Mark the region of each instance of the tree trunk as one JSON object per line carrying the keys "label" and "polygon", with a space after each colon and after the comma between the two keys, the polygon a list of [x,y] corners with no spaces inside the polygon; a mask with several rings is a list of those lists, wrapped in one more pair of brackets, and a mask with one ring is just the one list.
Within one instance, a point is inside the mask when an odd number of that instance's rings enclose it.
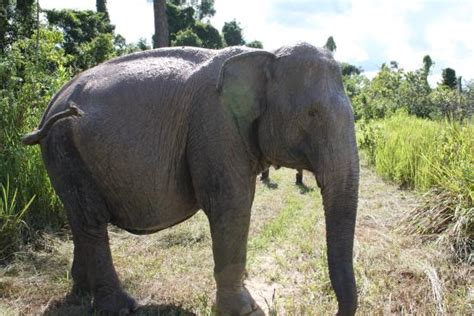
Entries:
{"label": "tree trunk", "polygon": [[169,33],[167,16],[166,11],[166,0],[153,0],[154,8],[154,15],[155,31],[153,43],[153,48],[168,47],[169,45]]}

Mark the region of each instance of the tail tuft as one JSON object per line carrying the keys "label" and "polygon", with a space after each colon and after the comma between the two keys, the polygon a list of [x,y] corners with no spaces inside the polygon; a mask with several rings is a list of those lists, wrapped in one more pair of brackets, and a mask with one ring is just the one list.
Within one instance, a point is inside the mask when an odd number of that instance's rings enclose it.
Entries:
{"label": "tail tuft", "polygon": [[39,144],[40,139],[42,138],[40,130],[36,130],[32,132],[25,135],[21,140],[24,145],[32,145]]}
{"label": "tail tuft", "polygon": [[36,130],[26,135],[22,139],[22,143],[26,145],[32,145],[39,144],[40,140],[45,137],[55,122],[64,118],[72,116],[76,116],[80,117],[84,115],[84,112],[77,107],[76,105],[71,102],[70,106],[66,110],[59,112],[50,117],[43,125],[43,126]]}

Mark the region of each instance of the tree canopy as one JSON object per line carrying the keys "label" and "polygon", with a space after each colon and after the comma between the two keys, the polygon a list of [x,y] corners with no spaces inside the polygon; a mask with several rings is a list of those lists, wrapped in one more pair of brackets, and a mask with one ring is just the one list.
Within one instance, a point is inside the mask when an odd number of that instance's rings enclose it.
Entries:
{"label": "tree canopy", "polygon": [[[171,44],[174,45],[184,45],[185,42],[187,46],[197,46],[214,49],[224,48],[224,46],[245,45],[245,41],[242,34],[242,29],[237,21],[226,22],[222,31],[222,36],[219,32],[209,21],[205,21],[205,18],[212,16],[216,11],[213,9],[214,1],[186,1],[174,0],[167,3],[167,11]],[[250,47],[263,48],[263,44],[259,41],[254,41],[248,44]]]}
{"label": "tree canopy", "polygon": [[457,80],[456,73],[454,69],[448,67],[442,70],[442,85],[443,85],[452,89],[455,89],[457,86]]}
{"label": "tree canopy", "polygon": [[243,31],[239,23],[235,20],[234,20],[230,22],[225,22],[222,31],[225,42],[228,46],[244,45],[245,43],[242,32]]}
{"label": "tree canopy", "polygon": [[332,52],[335,52],[337,48],[336,44],[334,40],[333,36],[329,36],[324,46],[324,48],[325,48]]}
{"label": "tree canopy", "polygon": [[96,10],[98,13],[102,13],[106,19],[109,19],[109,15],[107,7],[107,0],[96,0]]}

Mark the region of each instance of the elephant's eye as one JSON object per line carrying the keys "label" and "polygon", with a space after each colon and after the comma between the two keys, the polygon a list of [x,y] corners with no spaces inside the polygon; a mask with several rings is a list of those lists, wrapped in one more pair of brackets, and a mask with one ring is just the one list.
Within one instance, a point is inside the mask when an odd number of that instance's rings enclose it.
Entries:
{"label": "elephant's eye", "polygon": [[315,117],[317,115],[317,111],[314,109],[312,109],[308,111],[308,115],[311,117]]}

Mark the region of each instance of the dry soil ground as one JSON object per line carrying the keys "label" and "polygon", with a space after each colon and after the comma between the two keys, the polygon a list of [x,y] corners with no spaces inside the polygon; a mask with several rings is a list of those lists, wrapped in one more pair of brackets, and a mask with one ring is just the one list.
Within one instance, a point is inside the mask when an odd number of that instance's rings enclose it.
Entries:
{"label": "dry soil ground", "polygon": [[[451,314],[461,315],[474,313],[473,267],[450,263],[445,249],[431,242],[422,242],[421,238],[403,233],[399,220],[401,215],[420,203],[420,197],[411,192],[400,190],[395,186],[385,183],[364,166],[362,170],[359,209],[355,248],[355,262],[360,301],[359,315],[386,314],[420,315]],[[336,303],[329,281],[326,262],[324,222],[321,199],[313,178],[305,176],[305,186],[295,186],[293,170],[281,169],[270,173],[270,183],[259,183],[253,209],[249,248],[248,276],[247,285],[262,307],[271,315],[334,315]],[[137,315],[212,315],[214,289],[210,238],[207,220],[201,211],[196,216],[182,224],[150,236],[135,236],[114,228],[110,228],[112,250],[116,267],[126,290],[134,296],[142,306]],[[64,237],[43,236],[42,250],[27,249],[16,254],[14,259],[8,266],[0,267],[0,315],[35,314],[58,315],[83,315],[88,313],[88,302],[67,303],[65,297],[71,285],[69,272],[72,255],[72,243],[67,233]]]}

